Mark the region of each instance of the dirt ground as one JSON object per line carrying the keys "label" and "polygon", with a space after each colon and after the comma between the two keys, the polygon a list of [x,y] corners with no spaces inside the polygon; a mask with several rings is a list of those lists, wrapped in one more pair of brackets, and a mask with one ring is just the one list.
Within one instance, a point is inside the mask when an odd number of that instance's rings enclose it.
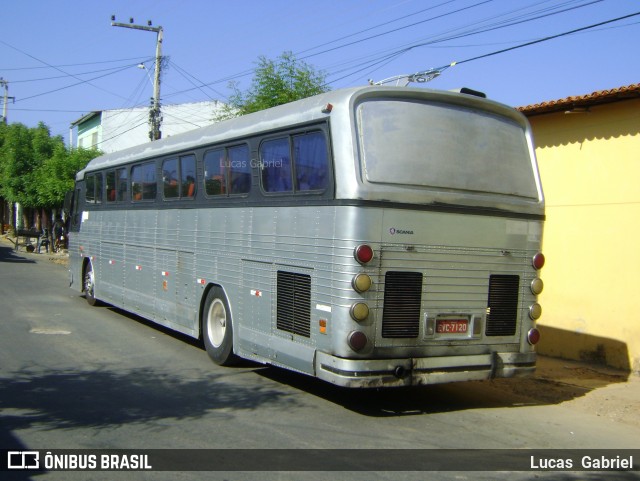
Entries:
{"label": "dirt ground", "polygon": [[573,408],[601,416],[613,421],[640,427],[640,376],[598,365],[575,361],[538,356],[536,373],[532,378],[495,380],[490,382],[493,387],[516,397],[521,397],[523,402],[530,401],[543,404],[555,404],[566,403]]}

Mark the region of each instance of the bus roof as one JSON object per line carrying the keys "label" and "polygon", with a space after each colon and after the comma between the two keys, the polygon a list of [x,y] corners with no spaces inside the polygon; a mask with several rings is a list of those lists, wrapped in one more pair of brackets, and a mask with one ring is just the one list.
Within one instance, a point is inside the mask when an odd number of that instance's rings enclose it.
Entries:
{"label": "bus roof", "polygon": [[455,104],[473,106],[515,119],[524,125],[526,121],[524,116],[511,107],[499,103],[463,93],[448,91],[419,88],[372,86],[363,86],[336,90],[250,114],[217,123],[156,141],[143,144],[97,157],[75,176],[77,180],[82,180],[85,173],[147,159],[160,157],[246,136],[327,118],[331,111],[324,108],[328,104],[332,104],[334,115],[340,112],[351,112],[350,104],[360,97],[409,97],[443,101]]}

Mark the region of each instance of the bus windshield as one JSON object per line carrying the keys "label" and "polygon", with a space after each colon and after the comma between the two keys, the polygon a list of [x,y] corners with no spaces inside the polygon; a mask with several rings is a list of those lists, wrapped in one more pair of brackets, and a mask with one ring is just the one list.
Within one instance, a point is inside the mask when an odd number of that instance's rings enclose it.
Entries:
{"label": "bus windshield", "polygon": [[411,185],[435,189],[497,194],[539,199],[531,157],[526,140],[524,127],[513,120],[471,108],[433,102],[383,99],[363,102],[357,108],[358,130],[366,180],[372,183]]}

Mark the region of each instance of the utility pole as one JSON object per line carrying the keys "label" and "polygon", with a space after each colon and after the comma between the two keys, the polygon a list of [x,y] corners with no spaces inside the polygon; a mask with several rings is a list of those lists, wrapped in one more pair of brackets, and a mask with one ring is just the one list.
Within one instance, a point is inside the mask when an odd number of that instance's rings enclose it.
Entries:
{"label": "utility pole", "polygon": [[130,18],[130,24],[115,22],[115,16],[111,16],[111,26],[128,28],[153,32],[157,33],[156,51],[155,70],[153,88],[154,86],[153,96],[151,100],[151,106],[149,114],[149,122],[150,126],[149,137],[151,141],[161,139],[161,132],[160,128],[162,120],[160,108],[160,80],[162,60],[161,49],[163,38],[163,29],[161,26],[153,27],[151,21],[148,21],[146,26],[134,24],[134,19]]}
{"label": "utility pole", "polygon": [[4,87],[4,98],[3,111],[2,120],[5,125],[8,123],[7,118],[7,110],[8,100],[11,99],[15,102],[15,97],[9,97],[8,94],[8,81],[7,81],[2,78],[0,78],[0,87]]}

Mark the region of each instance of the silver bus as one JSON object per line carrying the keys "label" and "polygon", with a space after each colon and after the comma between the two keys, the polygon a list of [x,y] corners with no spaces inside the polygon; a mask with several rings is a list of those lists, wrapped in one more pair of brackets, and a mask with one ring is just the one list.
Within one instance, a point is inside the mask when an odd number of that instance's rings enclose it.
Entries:
{"label": "silver bus", "polygon": [[401,386],[528,375],[535,369],[536,320],[542,313],[536,297],[544,287],[538,273],[545,260],[540,250],[545,207],[530,129],[525,117],[510,107],[466,93],[407,88],[369,86],[334,91],[96,158],[77,174],[69,225],[70,284],[93,305],[100,300],[201,340],[212,360],[224,366],[241,358],[291,369],[346,387]]}

